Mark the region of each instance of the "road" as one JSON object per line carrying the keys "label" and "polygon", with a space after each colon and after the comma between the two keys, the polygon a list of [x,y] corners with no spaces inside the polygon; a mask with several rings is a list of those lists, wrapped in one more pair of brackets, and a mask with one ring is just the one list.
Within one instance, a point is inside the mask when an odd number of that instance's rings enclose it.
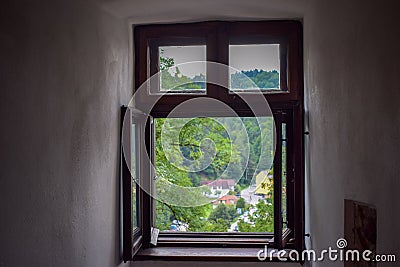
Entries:
{"label": "road", "polygon": [[255,195],[255,191],[256,187],[257,186],[253,185],[241,191],[241,197],[245,199],[246,203],[255,205],[256,204],[257,204],[259,199],[262,197]]}
{"label": "road", "polygon": [[[256,205],[261,198],[260,196],[255,195],[255,192],[256,186],[251,186],[241,191],[241,196],[246,202],[248,204]],[[232,223],[228,231],[231,232],[235,231],[235,228],[237,228],[238,222],[241,218],[242,219],[246,222],[249,222],[248,218],[248,214],[243,214],[233,223]],[[254,208],[250,210],[250,212],[251,214],[257,210]]]}

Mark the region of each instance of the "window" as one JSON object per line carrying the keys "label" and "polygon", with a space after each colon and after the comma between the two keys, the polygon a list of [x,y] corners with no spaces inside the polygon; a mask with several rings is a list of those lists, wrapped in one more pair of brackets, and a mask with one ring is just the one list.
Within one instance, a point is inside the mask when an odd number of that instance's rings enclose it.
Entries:
{"label": "window", "polygon": [[[224,233],[273,232],[273,196],[272,187],[273,175],[271,171],[274,147],[274,123],[272,117],[225,117],[155,118],[155,135],[156,153],[154,161],[158,178],[155,183],[156,199],[155,226],[163,232],[213,232]],[[264,216],[261,221],[256,215],[260,215],[263,209]]]}
{"label": "window", "polygon": [[303,123],[302,36],[301,23],[294,21],[260,21],[256,22],[207,22],[184,24],[138,26],[134,28],[135,50],[135,83],[136,91],[124,122],[131,126],[121,139],[129,143],[129,157],[124,144],[126,166],[133,174],[124,176],[124,241],[125,258],[130,260],[140,246],[144,248],[154,247],[156,238],[158,247],[179,247],[183,245],[196,248],[213,247],[260,247],[267,243],[270,247],[302,250],[304,246],[303,141]]}
{"label": "window", "polygon": [[[206,70],[206,46],[202,40],[198,40],[196,44],[192,39],[190,43],[186,40],[174,40],[174,42],[168,42],[164,43],[159,41],[152,41],[150,45],[150,65],[154,74],[161,72],[157,81],[156,86],[151,86],[151,94],[186,94],[190,93],[195,94],[205,94]],[[195,62],[191,64],[184,64],[188,62]]]}
{"label": "window", "polygon": [[[232,68],[229,76],[230,80],[229,87],[230,90],[249,90],[253,89],[262,90],[279,90],[284,91],[288,88],[281,87],[280,76],[281,71],[280,64],[280,44],[273,44],[229,44],[229,64]],[[249,77],[254,84],[249,81],[245,82],[241,80],[243,74]]]}

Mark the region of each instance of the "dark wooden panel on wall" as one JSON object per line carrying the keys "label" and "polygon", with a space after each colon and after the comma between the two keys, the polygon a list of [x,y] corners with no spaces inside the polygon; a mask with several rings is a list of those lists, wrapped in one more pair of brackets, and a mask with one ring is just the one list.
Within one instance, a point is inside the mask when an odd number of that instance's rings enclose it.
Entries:
{"label": "dark wooden panel on wall", "polygon": [[362,252],[366,250],[372,251],[374,256],[376,253],[377,227],[377,212],[375,207],[368,204],[345,199],[344,237],[347,241],[347,250],[358,250],[360,253],[360,261],[345,261],[344,266],[347,267],[358,267],[362,266],[369,267],[375,267],[377,263],[372,261],[368,262],[362,260]]}

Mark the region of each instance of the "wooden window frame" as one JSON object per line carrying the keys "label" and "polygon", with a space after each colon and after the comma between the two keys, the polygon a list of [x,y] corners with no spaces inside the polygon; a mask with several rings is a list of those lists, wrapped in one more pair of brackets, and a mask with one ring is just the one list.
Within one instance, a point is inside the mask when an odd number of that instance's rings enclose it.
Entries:
{"label": "wooden window frame", "polygon": [[[274,177],[280,177],[274,184],[274,235],[262,233],[160,233],[157,246],[163,248],[175,247],[210,248],[260,248],[267,243],[271,247],[279,249],[290,248],[301,252],[304,248],[304,177],[303,144],[303,83],[302,40],[302,24],[297,21],[272,21],[230,22],[215,21],[183,24],[145,25],[134,27],[135,55],[135,86],[136,90],[153,74],[157,71],[156,67],[150,63],[150,56],[155,50],[152,44],[157,43],[167,44],[176,40],[205,39],[207,55],[207,61],[211,61],[229,65],[229,44],[249,44],[271,42],[283,44],[281,51],[281,68],[284,78],[282,91],[264,93],[263,95],[270,105],[275,121],[279,126],[281,122],[286,122],[288,135],[287,142],[287,201],[287,227],[291,231],[283,231],[282,227],[281,200],[281,170],[279,160],[281,141],[278,137],[277,149],[274,162]],[[151,111],[151,116],[161,118],[166,117],[171,110],[181,103],[190,99],[205,96],[215,98],[222,101],[228,105],[240,116],[253,116],[245,102],[220,86],[207,83],[207,90],[205,95],[187,94],[165,95],[161,96]],[[140,259],[157,258],[157,254],[150,244],[151,236],[151,226],[154,214],[154,199],[140,188],[139,202],[141,214],[140,245],[143,249],[136,258]],[[133,241],[132,232],[128,230],[124,233],[124,240],[131,240],[126,242],[126,259],[131,259],[138,250],[139,245]],[[150,119],[146,126],[146,148],[149,153],[154,152],[152,136],[152,124]],[[146,105],[152,101],[150,92],[139,100],[141,105]],[[128,212],[129,206],[127,202],[128,197],[124,197],[127,206],[123,212]],[[123,186],[123,194],[133,194]],[[124,230],[130,223],[124,221]],[[182,255],[181,259],[192,259]],[[276,130],[279,137],[281,130]],[[158,258],[169,258],[164,255]],[[280,223],[275,223],[278,218]]]}

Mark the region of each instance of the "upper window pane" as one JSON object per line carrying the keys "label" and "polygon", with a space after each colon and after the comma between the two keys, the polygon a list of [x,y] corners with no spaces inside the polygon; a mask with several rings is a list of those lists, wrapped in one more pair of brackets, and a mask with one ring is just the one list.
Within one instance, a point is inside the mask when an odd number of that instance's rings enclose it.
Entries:
{"label": "upper window pane", "polygon": [[190,46],[161,46],[158,48],[159,60],[159,71],[161,72],[159,86],[161,92],[180,93],[200,93],[205,92],[206,86],[206,45],[192,45]]}
{"label": "upper window pane", "polygon": [[229,84],[231,90],[254,90],[258,89],[263,90],[281,90],[280,81],[280,61],[279,44],[248,44],[244,45],[229,45],[229,60],[231,69],[230,70],[230,75]]}

